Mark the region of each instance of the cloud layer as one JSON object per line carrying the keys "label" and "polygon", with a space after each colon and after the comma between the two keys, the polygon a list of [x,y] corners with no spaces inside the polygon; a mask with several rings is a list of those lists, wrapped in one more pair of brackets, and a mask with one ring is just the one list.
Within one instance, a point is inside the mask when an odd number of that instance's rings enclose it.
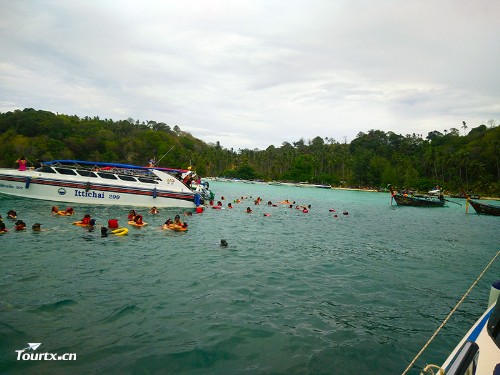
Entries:
{"label": "cloud layer", "polygon": [[500,60],[500,2],[492,0],[464,1],[343,1],[339,0],[245,1],[178,1],[146,0],[142,1],[92,0],[77,3],[58,0],[22,2],[4,0],[0,17],[0,112],[29,107],[82,116],[98,116],[102,118],[152,120],[176,125],[209,143],[219,141],[226,148],[261,148],[318,136],[352,140],[358,132],[373,129],[426,135],[429,131],[459,128],[464,120],[471,129],[490,120],[500,121],[500,80],[497,67]]}

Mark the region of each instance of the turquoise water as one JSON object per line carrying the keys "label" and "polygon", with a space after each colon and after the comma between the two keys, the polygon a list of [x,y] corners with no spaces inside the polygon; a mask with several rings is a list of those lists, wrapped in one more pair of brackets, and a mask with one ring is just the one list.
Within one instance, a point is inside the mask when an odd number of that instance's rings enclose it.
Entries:
{"label": "turquoise water", "polygon": [[[55,217],[50,214],[51,202],[0,197],[0,212],[10,229],[14,224],[5,219],[7,210],[14,208],[30,229],[33,222],[42,222],[43,233],[11,231],[0,237],[0,373],[17,374],[400,374],[499,249],[500,218],[465,213],[465,208],[452,203],[446,208],[391,207],[388,194],[251,184],[212,182],[217,201],[225,195],[224,205],[240,196],[263,197],[262,205],[255,206],[249,197],[233,209],[213,210],[185,218],[190,230],[180,233],[159,230],[160,224],[181,211],[163,209],[156,217],[142,210],[148,226],[140,229],[130,228],[129,236],[100,238],[99,229],[92,233],[70,224],[89,212],[100,224],[115,216],[124,225],[129,208],[74,205],[76,217]],[[486,307],[490,283],[500,276],[500,260],[489,270],[416,365],[440,364]],[[43,343],[37,352],[76,353],[77,361],[17,361],[16,351],[27,347],[27,343]],[[277,202],[286,198],[311,207],[307,214],[283,205],[268,208],[267,201]],[[227,239],[228,248],[219,247],[220,239]],[[250,214],[244,212],[249,205],[254,211]]]}

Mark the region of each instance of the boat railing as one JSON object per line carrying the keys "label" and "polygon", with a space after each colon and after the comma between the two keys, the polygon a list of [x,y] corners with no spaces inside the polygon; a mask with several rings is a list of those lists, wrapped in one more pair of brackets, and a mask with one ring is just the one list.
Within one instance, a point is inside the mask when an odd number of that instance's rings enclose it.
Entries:
{"label": "boat railing", "polygon": [[146,178],[151,179],[155,181],[162,181],[152,170],[146,169],[132,169],[111,167],[109,168],[103,168],[102,166],[94,165],[84,165],[76,163],[72,164],[60,163],[51,163],[49,164],[42,164],[42,167],[36,169],[42,172],[44,171],[44,167],[57,168],[62,168],[78,170],[82,170],[92,172],[111,173],[109,174],[124,175],[139,178]]}

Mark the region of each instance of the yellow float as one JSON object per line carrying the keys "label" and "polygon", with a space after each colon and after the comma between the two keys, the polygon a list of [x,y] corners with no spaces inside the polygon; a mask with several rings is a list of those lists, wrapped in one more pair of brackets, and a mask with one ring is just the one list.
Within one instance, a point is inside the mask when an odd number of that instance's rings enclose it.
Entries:
{"label": "yellow float", "polygon": [[112,230],[111,233],[113,233],[115,235],[120,236],[127,235],[129,231],[127,228],[117,228],[119,229]]}

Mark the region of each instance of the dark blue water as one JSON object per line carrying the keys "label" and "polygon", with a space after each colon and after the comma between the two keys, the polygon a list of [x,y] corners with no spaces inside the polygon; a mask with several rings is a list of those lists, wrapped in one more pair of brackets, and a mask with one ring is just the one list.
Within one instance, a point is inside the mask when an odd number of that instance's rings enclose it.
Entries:
{"label": "dark blue water", "polygon": [[[40,221],[44,232],[10,232],[0,237],[0,373],[15,374],[309,374],[400,374],[499,249],[500,218],[465,213],[465,207],[452,204],[443,208],[391,207],[388,194],[235,183],[213,183],[217,201],[224,195],[224,205],[241,196],[262,197],[263,203],[256,207],[250,197],[228,210],[209,209],[203,214],[185,218],[190,230],[180,233],[159,230],[164,220],[184,212],[171,209],[154,216],[142,210],[147,227],[130,229],[129,236],[100,238],[99,229],[92,233],[70,224],[88,212],[102,224],[114,217],[126,225],[127,207],[75,206],[76,217],[55,217],[50,214],[51,202],[0,197],[0,212],[10,229],[14,224],[5,219],[7,210],[14,209],[29,226]],[[497,260],[416,365],[442,362],[486,306],[491,281],[500,277],[500,264]],[[27,343],[43,343],[36,352],[76,353],[77,361],[17,361],[16,351],[27,347]],[[312,207],[307,214],[283,205],[268,208],[267,201],[277,202],[286,199]],[[227,239],[228,248],[219,247],[220,239]],[[250,215],[244,211],[249,205],[254,210]]]}

